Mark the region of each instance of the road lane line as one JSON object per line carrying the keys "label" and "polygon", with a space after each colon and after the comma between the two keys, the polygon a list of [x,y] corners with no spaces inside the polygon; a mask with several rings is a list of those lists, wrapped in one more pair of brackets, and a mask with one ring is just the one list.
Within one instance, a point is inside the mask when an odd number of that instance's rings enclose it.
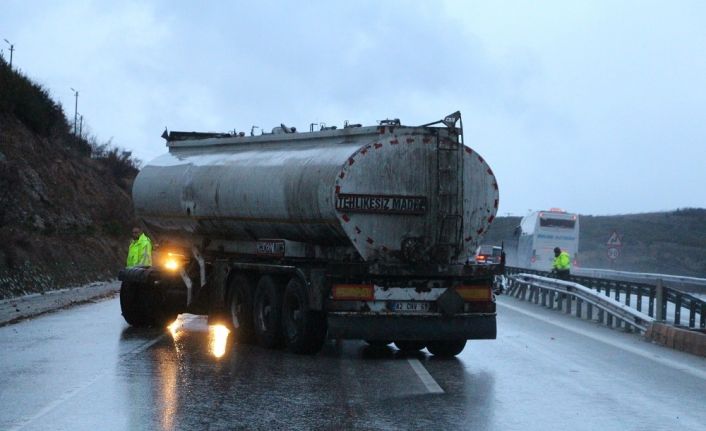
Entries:
{"label": "road lane line", "polygon": [[140,353],[146,350],[158,342],[165,338],[167,334],[165,333],[146,343],[120,356],[122,360],[122,357],[129,356]]}
{"label": "road lane line", "polygon": [[[8,429],[8,431],[20,431],[37,420],[41,418],[89,387],[96,383],[108,373],[104,371],[85,383],[71,390],[64,393],[44,407],[39,412]],[[143,352],[158,342],[165,338],[167,334],[161,334],[161,335],[152,340],[147,342],[128,352],[120,356],[121,361],[125,357]]]}
{"label": "road lane line", "polygon": [[613,340],[608,337],[599,335],[577,328],[564,326],[553,320],[536,313],[511,305],[504,303],[497,303],[498,306],[505,307],[517,312],[568,331],[623,350],[672,368],[686,373],[701,379],[706,380],[706,372],[699,368],[677,361],[655,356],[655,353],[645,351],[636,347],[628,346]]}
{"label": "road lane line", "polygon": [[427,389],[429,393],[444,393],[444,391],[433,378],[419,360],[414,358],[409,358],[408,362]]}

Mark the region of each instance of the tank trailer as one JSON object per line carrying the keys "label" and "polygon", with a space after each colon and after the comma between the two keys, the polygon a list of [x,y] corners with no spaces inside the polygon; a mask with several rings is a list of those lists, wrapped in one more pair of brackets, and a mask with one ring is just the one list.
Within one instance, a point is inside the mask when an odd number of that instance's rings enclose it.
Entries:
{"label": "tank trailer", "polygon": [[498,204],[498,185],[490,167],[481,156],[464,143],[459,111],[435,122],[419,126],[404,126],[397,120],[385,120],[374,126],[347,125],[343,129],[329,128],[302,133],[283,126],[259,135],[172,132],[165,135],[168,152],[146,164],[134,181],[133,197],[136,214],[158,245],[151,267],[132,267],[121,271],[121,310],[126,321],[133,326],[167,325],[180,313],[202,314],[233,327],[238,342],[254,342],[269,349],[283,346],[295,353],[317,353],[327,339],[362,339],[373,345],[393,342],[402,350],[428,349],[433,355],[452,356],[462,352],[467,340],[496,338],[496,309],[491,280],[504,270],[504,261],[490,265],[466,264],[496,215]]}

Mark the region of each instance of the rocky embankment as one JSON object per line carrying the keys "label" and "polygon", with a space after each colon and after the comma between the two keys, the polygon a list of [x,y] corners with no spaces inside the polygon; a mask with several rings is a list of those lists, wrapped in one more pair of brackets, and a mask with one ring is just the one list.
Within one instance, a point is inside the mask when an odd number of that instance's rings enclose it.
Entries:
{"label": "rocky embankment", "polygon": [[74,136],[60,106],[50,98],[46,90],[11,69],[0,59],[0,299],[114,278],[122,265],[129,240],[130,226],[133,222],[132,204],[129,192],[136,170],[129,153],[97,146]]}

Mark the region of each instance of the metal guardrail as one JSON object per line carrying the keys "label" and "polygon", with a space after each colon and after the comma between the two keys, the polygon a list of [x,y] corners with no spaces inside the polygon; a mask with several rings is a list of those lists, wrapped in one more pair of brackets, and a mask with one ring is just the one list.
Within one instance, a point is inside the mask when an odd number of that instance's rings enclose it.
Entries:
{"label": "metal guardrail", "polygon": [[666,286],[678,289],[685,292],[700,293],[706,293],[706,278],[693,277],[651,273],[632,272],[593,268],[586,268],[580,267],[571,270],[576,275],[616,280],[639,282],[656,285],[657,280],[662,280],[662,283]]}
{"label": "metal guardrail", "polygon": [[[706,328],[706,301],[688,293],[666,286],[658,279],[655,284],[622,280],[617,280],[576,275],[571,275],[568,281],[575,283],[594,290],[608,297],[612,295],[615,300],[635,309],[639,312],[643,312],[643,298],[647,299],[647,315],[658,321],[667,321],[668,304],[672,304],[674,310],[673,325],[682,325],[682,309],[688,310],[688,328]],[[506,267],[506,274],[511,275],[523,273],[547,277],[551,276],[550,272],[532,270],[514,267]],[[636,297],[635,306],[632,306],[633,297]]]}
{"label": "metal guardrail", "polygon": [[527,300],[551,308],[556,308],[568,314],[573,313],[578,317],[590,320],[597,320],[609,326],[628,329],[635,329],[641,332],[645,332],[647,328],[655,319],[620,302],[579,284],[531,274],[521,273],[509,277],[508,294],[520,299]]}

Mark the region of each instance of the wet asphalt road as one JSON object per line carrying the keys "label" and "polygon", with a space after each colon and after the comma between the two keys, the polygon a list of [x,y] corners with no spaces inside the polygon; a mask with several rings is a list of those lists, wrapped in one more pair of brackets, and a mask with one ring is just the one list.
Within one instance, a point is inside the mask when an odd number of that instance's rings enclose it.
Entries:
{"label": "wet asphalt road", "polygon": [[425,353],[405,357],[392,348],[373,352],[361,342],[328,343],[323,352],[313,358],[232,343],[232,334],[225,342],[200,316],[181,316],[175,331],[135,330],[123,323],[117,298],[81,306],[0,328],[0,430],[280,429],[424,429],[531,430],[536,429],[609,430],[703,430],[706,423],[706,360],[644,342],[635,335],[622,333],[503,296],[499,302],[499,340],[471,342],[456,360],[436,360]]}

